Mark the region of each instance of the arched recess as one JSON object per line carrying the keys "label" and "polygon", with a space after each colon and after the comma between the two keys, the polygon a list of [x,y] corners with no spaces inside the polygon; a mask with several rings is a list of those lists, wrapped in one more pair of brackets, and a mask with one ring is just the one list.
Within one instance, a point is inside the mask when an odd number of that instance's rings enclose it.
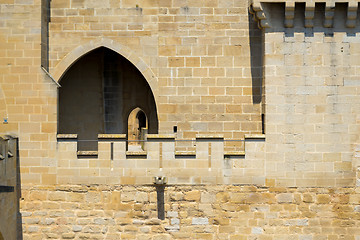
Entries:
{"label": "arched recess", "polygon": [[92,51],[98,48],[103,47],[110,49],[115,52],[122,56],[134,65],[143,76],[149,85],[151,90],[154,95],[156,105],[159,101],[158,100],[158,79],[152,71],[150,67],[133,51],[127,47],[113,40],[106,38],[98,38],[77,47],[67,54],[55,67],[50,70],[51,74],[55,81],[59,83],[61,79],[74,63],[83,56]]}
{"label": "arched recess", "polygon": [[128,60],[116,52],[106,47],[99,47],[78,58],[66,71],[62,76],[60,80],[59,97],[59,122],[58,133],[74,133],[78,134],[79,145],[79,150],[95,150],[97,146],[97,134],[102,133],[127,133],[128,117],[128,113],[136,107],[140,107],[148,118],[148,133],[158,133],[158,122],[156,102],[152,91],[148,83],[140,71]]}
{"label": "arched recess", "polygon": [[[136,108],[132,110],[128,116],[127,138],[129,140],[128,145],[131,146],[142,146],[143,150],[144,148],[144,144],[143,140],[145,140],[145,134],[147,133],[148,129],[148,121],[147,117],[145,113],[141,108],[137,107]],[[130,147],[129,150],[131,150]]]}

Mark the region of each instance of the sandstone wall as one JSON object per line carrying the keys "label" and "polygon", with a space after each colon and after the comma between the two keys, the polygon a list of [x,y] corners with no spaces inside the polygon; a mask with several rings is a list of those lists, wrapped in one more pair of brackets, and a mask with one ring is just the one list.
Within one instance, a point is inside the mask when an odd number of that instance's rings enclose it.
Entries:
{"label": "sandstone wall", "polygon": [[341,239],[356,240],[360,238],[360,196],[359,189],[353,188],[266,188],[250,186],[218,185],[207,186],[203,185],[189,186],[180,185],[176,186],[170,185],[164,188],[164,206],[165,220],[159,220],[157,210],[157,192],[154,186],[132,186],[128,185],[116,186],[99,186],[71,185],[45,186],[40,187],[24,186],[22,190],[23,196],[21,203],[23,222],[24,239],[150,239],[154,240],[167,239],[275,239],[317,240],[324,239]]}
{"label": "sandstone wall", "polygon": [[[348,4],[329,2],[316,4],[310,1],[296,4],[293,0],[278,4],[254,2],[250,9],[262,30],[258,30],[254,21],[250,19],[247,1],[217,0],[146,0],[138,1],[52,0],[48,6],[41,0],[1,0],[0,5],[0,133],[19,135],[19,156],[22,190],[21,209],[24,239],[69,239],[74,238],[121,239],[303,239],[360,239],[359,226],[359,185],[360,132],[359,37],[358,3],[353,1]],[[154,136],[145,152],[126,153],[125,141],[99,141],[99,152],[78,153],[76,140],[57,138],[58,117],[58,87],[64,73],[80,57],[97,47],[107,47],[127,58],[143,75],[154,94],[158,112],[160,135]],[[4,239],[14,239],[17,196],[13,193],[0,193],[0,232]],[[226,145],[218,133],[229,139],[243,139],[245,134],[262,132],[260,113],[265,113],[265,139],[255,139],[245,144],[245,154],[240,145]],[[157,218],[161,208],[161,190],[151,185],[152,177],[161,175],[168,177],[169,185],[164,188],[164,221]],[[192,151],[178,152],[174,138],[191,140]],[[260,102],[260,80],[264,77],[263,102]],[[172,133],[175,125],[179,132],[169,140],[163,133]],[[1,175],[1,184],[13,184],[13,174],[10,182]],[[41,64],[50,71],[50,76],[40,68]],[[209,135],[204,139],[196,139],[197,134]],[[50,14],[41,15],[49,7]]]}
{"label": "sandstone wall", "polygon": [[265,18],[259,19],[259,24],[264,27],[264,79],[265,129],[266,140],[265,147],[265,162],[266,174],[269,184],[280,186],[353,186],[355,182],[355,175],[359,162],[358,150],[360,141],[359,137],[360,129],[359,121],[360,105],[359,53],[360,49],[359,27],[359,21],[355,13],[355,18],[351,15],[353,11],[358,12],[357,5],[336,4],[333,8],[327,7],[329,3],[312,5],[310,2],[294,4],[261,4],[255,8],[258,16],[264,13]]}
{"label": "sandstone wall", "polygon": [[[137,1],[102,1],[52,0],[47,7],[46,1],[34,0],[7,0],[0,3],[1,20],[0,27],[0,118],[8,120],[7,124],[0,123],[0,132],[19,136],[19,148],[23,183],[42,184],[53,183],[56,175],[58,162],[57,156],[58,108],[58,82],[66,71],[79,57],[96,48],[103,46],[118,52],[138,68],[153,91],[157,107],[160,133],[173,133],[173,127],[178,126],[177,138],[194,139],[198,133],[222,133],[226,139],[242,139],[246,133],[261,133],[260,101],[261,71],[261,32],[249,17],[247,1]],[[241,141],[227,142],[227,150],[243,151],[243,146]],[[40,67],[42,63],[46,68],[48,62],[50,77]],[[190,141],[189,145],[178,146],[186,149],[193,146]],[[46,14],[48,6],[51,14]]]}
{"label": "sandstone wall", "polygon": [[178,126],[178,138],[194,138],[197,133],[213,132],[224,133],[226,138],[242,138],[245,133],[261,133],[261,124],[259,103],[261,72],[261,65],[252,61],[254,57],[261,61],[261,47],[260,32],[249,18],[247,1],[229,1],[225,0],[207,1],[166,1],[162,0],[150,1],[112,1],[108,0],[102,1],[52,0],[50,6],[51,16],[49,26],[49,59],[50,71],[61,84],[58,68],[75,51],[92,43],[107,41],[112,42],[106,47],[114,48],[117,44],[120,53],[125,55],[144,75],[154,93],[158,111],[160,133],[173,133],[173,126]]}
{"label": "sandstone wall", "polygon": [[264,135],[245,135],[245,152],[226,152],[225,142],[222,135],[200,135],[193,141],[195,146],[194,151],[178,151],[176,147],[177,143],[174,134],[163,135],[153,134],[147,134],[146,151],[126,151],[126,142],[125,135],[99,134],[98,151],[77,151],[78,141],[76,135],[64,134],[58,134],[57,174],[48,179],[49,183],[57,184],[153,184],[153,177],[160,176],[167,178],[168,183],[175,184],[254,184],[265,185],[266,179],[264,168],[265,164],[264,157]]}

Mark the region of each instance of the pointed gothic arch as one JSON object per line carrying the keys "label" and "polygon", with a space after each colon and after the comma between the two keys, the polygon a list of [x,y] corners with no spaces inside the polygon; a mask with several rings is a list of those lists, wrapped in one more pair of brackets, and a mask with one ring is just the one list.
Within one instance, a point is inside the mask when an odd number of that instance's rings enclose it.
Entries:
{"label": "pointed gothic arch", "polygon": [[113,40],[106,38],[101,37],[88,42],[75,48],[70,52],[63,57],[55,67],[50,70],[51,74],[55,81],[59,83],[61,79],[74,63],[83,56],[92,51],[99,48],[104,47],[109,49],[117,53],[126,59],[134,65],[143,76],[147,82],[154,96],[156,105],[158,102],[158,80],[157,78],[148,65],[140,56],[126,46],[123,45]]}
{"label": "pointed gothic arch", "polygon": [[103,133],[127,133],[128,117],[128,112],[136,106],[141,107],[148,118],[149,128],[149,133],[158,133],[158,122],[156,102],[150,86],[144,76],[137,67],[133,65],[130,61],[111,49],[102,46],[94,49],[80,56],[75,62],[68,66],[64,73],[59,80],[62,86],[59,90],[59,118],[58,133],[73,133],[78,134],[79,145],[80,150],[95,150],[97,146],[97,135]]}

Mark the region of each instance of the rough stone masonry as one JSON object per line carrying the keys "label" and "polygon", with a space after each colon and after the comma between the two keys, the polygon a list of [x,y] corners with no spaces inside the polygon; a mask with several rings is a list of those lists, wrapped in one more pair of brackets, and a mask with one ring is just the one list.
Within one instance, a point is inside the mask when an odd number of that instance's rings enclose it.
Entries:
{"label": "rough stone masonry", "polygon": [[[360,22],[358,1],[327,1],[203,0],[0,0],[0,167],[0,239],[231,239],[292,239],[301,240],[344,239],[359,240],[360,124]],[[163,185],[154,184],[154,177],[164,181]],[[131,115],[134,109],[143,113]]]}

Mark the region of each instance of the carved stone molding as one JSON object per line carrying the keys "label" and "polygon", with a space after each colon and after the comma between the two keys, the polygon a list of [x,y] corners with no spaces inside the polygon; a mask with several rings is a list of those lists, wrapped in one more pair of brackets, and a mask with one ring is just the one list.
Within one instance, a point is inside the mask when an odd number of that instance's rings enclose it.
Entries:
{"label": "carved stone molding", "polygon": [[358,3],[356,2],[350,2],[348,5],[347,17],[346,26],[350,28],[352,28],[356,27],[356,23],[358,7]]}
{"label": "carved stone molding", "polygon": [[264,12],[262,5],[260,2],[255,2],[257,3],[252,3],[249,8],[249,12],[253,15],[254,20],[258,22],[258,26],[260,29],[265,28],[269,28],[270,26],[265,13]]}
{"label": "carved stone molding", "polygon": [[315,3],[313,2],[307,2],[305,8],[305,24],[304,22],[305,27],[310,28],[312,28],[314,25],[313,18],[314,20],[315,12]]}
{"label": "carved stone molding", "polygon": [[295,8],[295,2],[286,2],[285,7],[285,15],[284,26],[288,28],[290,28],[294,27]]}
{"label": "carved stone molding", "polygon": [[326,3],[325,10],[324,27],[329,28],[333,27],[333,22],[335,7],[335,3]]}
{"label": "carved stone molding", "polygon": [[[306,0],[301,2],[293,1],[273,2],[269,0],[254,0],[250,4],[249,10],[251,14],[253,14],[254,18],[258,23],[259,28],[269,28],[273,24],[272,20],[276,21],[276,13],[271,13],[277,8],[286,8],[281,10],[285,13],[284,20],[284,28],[294,28],[295,11],[295,7],[297,3],[305,3],[304,22],[304,26],[307,28],[314,28],[315,8],[316,3],[323,3],[325,2],[314,2],[310,0]],[[349,2],[343,1],[338,3],[348,3],[347,11],[347,16],[346,23],[345,27],[350,28],[355,28],[357,20],[358,3],[357,1],[349,0]],[[325,6],[323,20],[323,27],[328,28],[334,28],[334,18],[335,14],[336,2],[330,1],[326,1]],[[277,27],[281,27],[278,24],[277,22]],[[275,25],[272,27],[276,27]]]}

